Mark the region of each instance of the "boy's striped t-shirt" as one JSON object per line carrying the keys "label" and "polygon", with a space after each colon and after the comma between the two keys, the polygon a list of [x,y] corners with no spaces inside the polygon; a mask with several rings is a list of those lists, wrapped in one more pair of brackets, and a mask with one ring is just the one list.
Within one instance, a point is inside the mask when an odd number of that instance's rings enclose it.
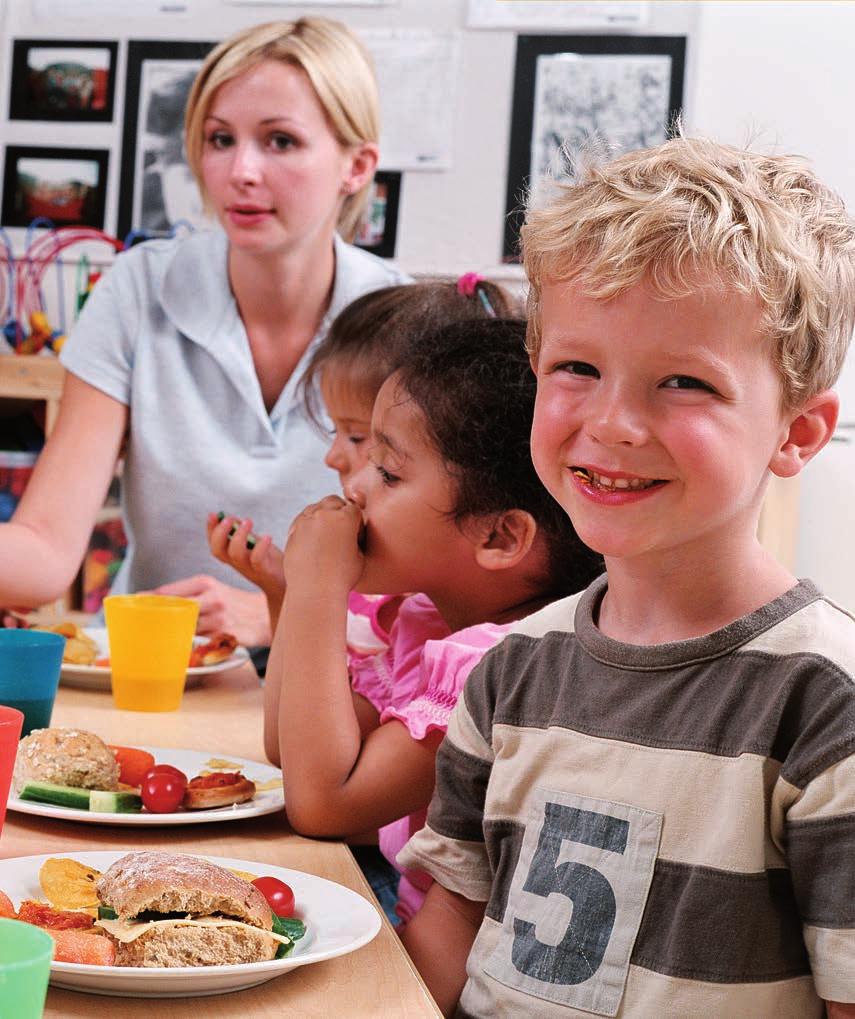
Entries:
{"label": "boy's striped t-shirt", "polygon": [[438,756],[437,785],[425,828],[408,843],[398,860],[426,871],[448,889],[489,904],[468,962],[469,978],[458,1009],[462,1016],[736,1016],[804,1017],[824,1015],[821,999],[855,1001],[855,621],[805,580],[767,606],[712,634],[683,642],[647,647],[622,644],[602,635],[593,622],[607,582],[603,577],[581,595],[563,600],[521,622],[470,676]]}

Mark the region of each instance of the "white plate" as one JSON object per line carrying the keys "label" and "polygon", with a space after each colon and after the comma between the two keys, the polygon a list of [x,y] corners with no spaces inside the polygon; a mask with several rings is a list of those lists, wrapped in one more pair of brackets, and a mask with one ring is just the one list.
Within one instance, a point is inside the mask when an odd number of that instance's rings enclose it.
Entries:
{"label": "white plate", "polygon": [[[244,803],[210,809],[157,814],[145,811],[138,813],[116,813],[96,812],[29,801],[21,800],[14,791],[9,791],[8,810],[62,820],[69,820],[90,823],[139,826],[180,825],[239,820],[277,812],[284,809],[281,769],[231,755],[189,750],[141,746],[154,756],[157,764],[170,764],[178,768],[191,778],[206,770],[239,771],[257,784],[277,779],[277,788],[258,792],[253,799]],[[212,769],[209,762],[215,759],[240,767]]]}
{"label": "white plate", "polygon": [[[79,688],[111,690],[111,674],[109,666],[63,664],[61,670],[60,684]],[[234,668],[248,660],[250,655],[245,647],[239,645],[228,659],[213,665],[188,668],[185,683],[186,688],[197,685],[203,677]],[[109,647],[106,628],[86,627],[82,630],[98,644],[98,657],[109,657]],[[202,636],[194,637],[194,646],[206,643],[208,638]]]}
{"label": "white plate", "polygon": [[[282,959],[249,964],[205,967],[154,968],[100,966],[52,962],[50,981],[52,986],[98,994],[128,997],[187,997],[218,994],[248,988],[268,981],[294,968],[349,953],[370,942],[380,930],[382,920],[376,909],[359,894],[337,883],[306,873],[256,862],[200,855],[201,858],[222,866],[275,877],[286,882],[294,891],[298,915],[308,924],[306,937],[297,942],[291,954]],[[43,899],[38,879],[39,868],[51,855],[41,855],[0,860],[0,887],[16,905],[24,898]],[[102,871],[131,850],[55,854],[73,859]]]}

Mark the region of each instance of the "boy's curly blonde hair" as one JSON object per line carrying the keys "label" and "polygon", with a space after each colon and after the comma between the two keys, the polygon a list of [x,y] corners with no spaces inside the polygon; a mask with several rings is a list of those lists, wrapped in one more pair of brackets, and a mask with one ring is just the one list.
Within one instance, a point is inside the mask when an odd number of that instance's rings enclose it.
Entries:
{"label": "boy's curly blonde hair", "polygon": [[855,230],[841,200],[799,157],[762,155],[699,138],[676,137],[655,148],[631,152],[601,166],[582,167],[577,182],[554,185],[555,192],[542,206],[529,208],[522,232],[523,261],[530,282],[528,345],[534,359],[540,348],[540,303],[543,284],[573,281],[595,298],[612,298],[646,278],[665,299],[685,296],[717,278],[729,289],[758,296],[765,308],[763,325],[773,341],[776,365],[781,375],[784,405],[794,407],[834,384],[840,372],[855,323]]}

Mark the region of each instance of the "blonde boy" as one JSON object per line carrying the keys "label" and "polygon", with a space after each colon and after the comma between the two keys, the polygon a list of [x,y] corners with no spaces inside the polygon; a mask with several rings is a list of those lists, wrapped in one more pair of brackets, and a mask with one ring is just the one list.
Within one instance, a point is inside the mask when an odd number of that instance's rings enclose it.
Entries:
{"label": "blonde boy", "polygon": [[473,672],[437,760],[437,787],[426,827],[401,853],[407,865],[425,868],[437,882],[405,938],[444,1010],[464,1016],[799,1017],[854,1014],[855,963],[855,620],[806,581],[798,581],[758,543],[755,531],[768,478],[795,476],[831,437],[837,417],[836,381],[852,331],[855,306],[855,233],[839,199],[796,158],[762,156],[700,140],[680,138],[589,171],[528,216],[522,241],[531,287],[529,341],[539,386],[531,450],[540,478],[571,517],[582,540],[604,554],[608,573],[584,592],[529,617]]}

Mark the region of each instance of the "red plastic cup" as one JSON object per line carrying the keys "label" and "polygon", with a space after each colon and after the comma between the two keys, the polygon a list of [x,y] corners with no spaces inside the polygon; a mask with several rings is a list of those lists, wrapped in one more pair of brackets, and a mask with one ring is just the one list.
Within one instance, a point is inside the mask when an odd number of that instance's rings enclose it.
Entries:
{"label": "red plastic cup", "polygon": [[22,712],[14,708],[0,705],[0,834],[3,827],[18,745],[24,720],[24,716]]}

